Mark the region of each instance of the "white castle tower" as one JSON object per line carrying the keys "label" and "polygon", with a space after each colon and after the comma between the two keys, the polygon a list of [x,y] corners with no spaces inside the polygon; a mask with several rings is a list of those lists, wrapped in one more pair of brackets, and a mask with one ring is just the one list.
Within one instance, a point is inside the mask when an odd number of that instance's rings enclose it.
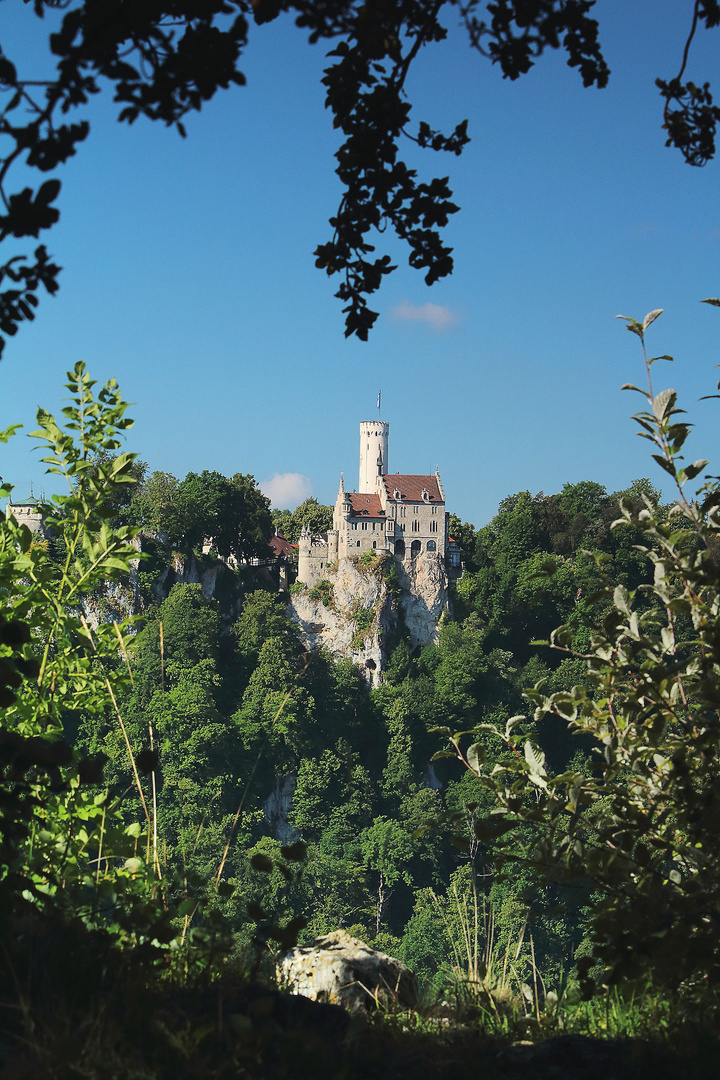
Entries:
{"label": "white castle tower", "polygon": [[389,422],[376,420],[360,422],[360,429],[359,483],[358,492],[374,494],[377,492],[377,477],[388,473],[388,448]]}

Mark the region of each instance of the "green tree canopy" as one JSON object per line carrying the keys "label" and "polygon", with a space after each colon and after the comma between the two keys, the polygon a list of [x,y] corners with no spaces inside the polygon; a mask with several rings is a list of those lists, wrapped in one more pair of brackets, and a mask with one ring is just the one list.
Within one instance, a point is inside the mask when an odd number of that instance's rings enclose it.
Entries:
{"label": "green tree canopy", "polygon": [[158,480],[153,489],[152,521],[167,534],[174,545],[189,550],[198,550],[205,540],[210,540],[214,549],[223,557],[234,556],[239,560],[267,554],[267,544],[273,530],[268,499],[261,492],[252,476],[238,473],[229,479],[215,471],[204,470],[201,474],[191,472],[174,487],[168,474],[152,474],[151,481]]}
{"label": "green tree canopy", "polygon": [[142,481],[134,492],[130,508],[130,514],[135,525],[146,530],[161,530],[170,513],[170,509],[173,505],[179,481],[169,472],[155,471],[148,476],[144,474]]}
{"label": "green tree canopy", "polygon": [[[204,600],[200,584],[177,584],[172,588],[168,597],[153,614],[144,628],[136,637],[131,647],[131,661],[137,695],[146,702],[163,682],[171,688],[184,672],[206,659],[216,661],[219,653],[220,620],[217,602]],[[162,625],[162,651],[159,643]]]}
{"label": "green tree canopy", "polygon": [[316,498],[311,496],[306,499],[292,513],[288,510],[276,511],[272,514],[273,524],[286,539],[293,543],[297,543],[300,534],[305,524],[314,536],[328,531],[332,526],[333,513],[334,507],[320,504]]}

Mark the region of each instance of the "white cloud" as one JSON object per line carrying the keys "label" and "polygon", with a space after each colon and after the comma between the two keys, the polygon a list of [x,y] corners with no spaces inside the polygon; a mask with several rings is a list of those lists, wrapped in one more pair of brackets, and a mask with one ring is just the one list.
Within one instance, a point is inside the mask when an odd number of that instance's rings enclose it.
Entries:
{"label": "white cloud", "polygon": [[391,317],[396,320],[421,322],[428,325],[437,331],[444,331],[455,325],[458,320],[457,314],[449,307],[428,302],[421,305],[413,305],[405,300],[391,310]]}
{"label": "white cloud", "polygon": [[311,495],[312,489],[310,480],[304,475],[297,473],[276,473],[269,479],[259,481],[258,486],[265,495],[270,498],[273,507],[280,509],[293,509]]}

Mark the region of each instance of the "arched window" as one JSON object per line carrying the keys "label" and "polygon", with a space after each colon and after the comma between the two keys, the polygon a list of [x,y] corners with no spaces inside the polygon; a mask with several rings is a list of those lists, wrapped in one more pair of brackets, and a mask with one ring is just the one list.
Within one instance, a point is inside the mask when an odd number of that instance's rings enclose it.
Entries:
{"label": "arched window", "polygon": [[411,547],[411,558],[413,559],[417,557],[421,550],[421,544],[419,540],[413,540]]}
{"label": "arched window", "polygon": [[436,543],[434,540],[430,540],[427,544],[427,551],[432,551],[432,552],[436,551]]}
{"label": "arched window", "polygon": [[356,544],[357,547],[359,548],[361,545],[361,543],[359,539]]}
{"label": "arched window", "polygon": [[404,539],[400,538],[395,541],[394,552],[396,556],[404,557],[405,553],[405,546]]}

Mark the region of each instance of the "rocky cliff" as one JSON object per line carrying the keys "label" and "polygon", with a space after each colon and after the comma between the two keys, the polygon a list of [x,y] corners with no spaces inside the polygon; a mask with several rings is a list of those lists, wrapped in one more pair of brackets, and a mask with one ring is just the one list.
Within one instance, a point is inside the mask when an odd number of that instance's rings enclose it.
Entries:
{"label": "rocky cliff", "polygon": [[[108,582],[102,589],[84,597],[79,609],[93,630],[101,623],[120,622],[142,612],[150,602],[162,604],[175,584],[199,584],[205,600],[222,597],[223,618],[230,625],[240,614],[248,587],[274,587],[270,574],[265,567],[244,567],[244,576],[240,577],[221,562],[206,558],[198,559],[193,553],[188,556],[168,550],[163,551],[159,561],[148,563],[133,558],[129,578],[121,583]],[[147,537],[141,535],[135,539],[139,551],[142,540],[147,542]],[[151,579],[142,588],[141,576]]]}
{"label": "rocky cliff", "polygon": [[[409,632],[411,648],[422,647],[436,640],[439,620],[448,604],[447,578],[442,561],[435,553],[423,553],[407,566],[387,556],[378,558],[371,563],[348,558],[340,560],[336,569],[329,570],[325,582],[292,595],[289,604],[289,616],[296,622],[308,649],[325,648],[336,658],[349,657],[363,668],[370,683],[376,686],[387,660],[386,648],[393,635],[399,631],[403,622]],[[394,575],[388,572],[394,562]]]}
{"label": "rocky cliff", "polygon": [[422,647],[437,640],[439,620],[448,608],[448,582],[447,575],[442,559],[436,554],[427,552],[408,562],[397,562],[398,576],[402,592],[400,601],[406,627],[409,632],[411,648]]}

